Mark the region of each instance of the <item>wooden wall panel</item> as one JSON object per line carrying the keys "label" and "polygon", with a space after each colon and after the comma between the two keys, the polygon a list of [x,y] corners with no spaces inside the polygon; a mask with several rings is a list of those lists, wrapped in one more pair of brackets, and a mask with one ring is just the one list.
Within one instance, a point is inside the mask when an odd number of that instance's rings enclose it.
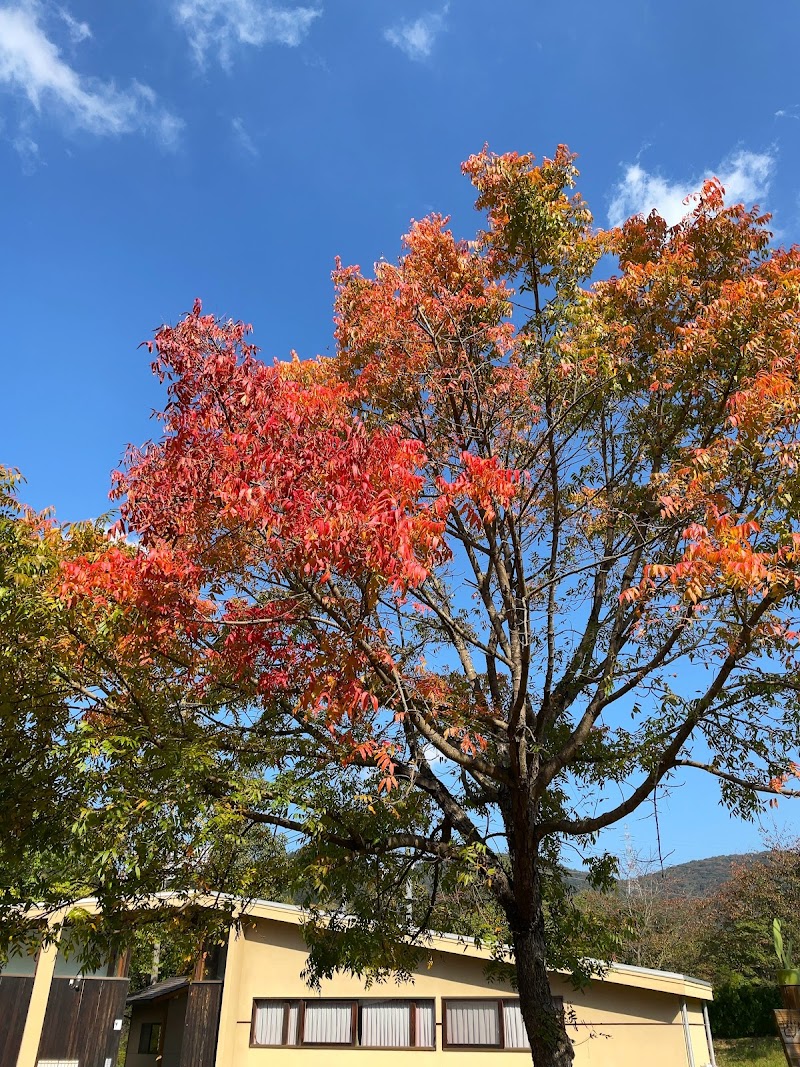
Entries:
{"label": "wooden wall panel", "polygon": [[180,1067],[214,1067],[219,1025],[222,990],[222,981],[202,981],[193,983],[189,986],[188,999],[181,1050]]}
{"label": "wooden wall panel", "polygon": [[17,1057],[19,1052],[34,981],[33,976],[26,976],[0,975],[0,1067],[16,1067]]}
{"label": "wooden wall panel", "polygon": [[82,1067],[104,1067],[108,1058],[114,1065],[122,1031],[114,1029],[114,1020],[122,1018],[129,984],[127,979],[82,979],[54,978],[51,987],[38,1055],[42,1059],[78,1059]]}

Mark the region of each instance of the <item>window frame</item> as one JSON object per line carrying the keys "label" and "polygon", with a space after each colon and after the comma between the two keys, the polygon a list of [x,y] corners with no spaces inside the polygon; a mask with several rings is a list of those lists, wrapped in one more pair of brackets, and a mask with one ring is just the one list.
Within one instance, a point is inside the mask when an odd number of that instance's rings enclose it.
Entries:
{"label": "window frame", "polygon": [[[517,1053],[522,1052],[530,1056],[531,1051],[530,1047],[507,1047],[506,1040],[504,1008],[505,1004],[519,1004],[519,997],[498,996],[494,997],[466,996],[443,996],[441,1000],[442,1008],[442,1050],[447,1051],[483,1051]],[[448,1030],[448,1018],[447,1005],[452,1002],[461,1003],[494,1003],[497,1007],[499,1026],[498,1032],[500,1040],[500,1044],[454,1044],[449,1041]],[[563,1012],[563,997],[557,996],[552,998],[559,1011]]]}
{"label": "window frame", "polygon": [[[272,1049],[287,1048],[349,1048],[358,1047],[355,1043],[357,1032],[358,1000],[353,998],[324,998],[320,1000],[315,999],[313,1003],[327,1003],[350,1004],[352,1008],[350,1019],[350,1042],[314,1042],[304,1040],[305,1009],[308,998],[294,997],[287,998],[275,997],[258,997],[253,999],[251,1017],[250,1040],[249,1044],[251,1048],[268,1048]],[[280,1002],[283,1006],[283,1018],[280,1044],[268,1045],[255,1042],[256,1013],[260,1004],[274,1004]],[[293,1004],[298,1004],[297,1036],[299,1040],[290,1044],[288,1040],[288,1033],[290,1009]]]}
{"label": "window frame", "polygon": [[[304,1002],[302,998],[260,997],[253,999],[249,1043],[249,1048],[296,1048],[301,1047],[298,1043],[288,1043],[288,1034],[290,1010],[292,1004],[298,1004],[298,1032],[300,1032],[304,1011]],[[283,1011],[283,1017],[281,1027],[281,1044],[262,1044],[255,1041],[256,1016],[258,1008],[261,1003],[274,1004],[281,1003]]]}
{"label": "window frame", "polygon": [[350,1023],[350,1042],[322,1042],[305,1040],[305,1018],[307,998],[300,1000],[298,1019],[298,1028],[299,1044],[294,1047],[309,1048],[351,1048],[356,1047],[358,1016],[358,1000],[349,998],[322,998],[311,1002],[331,1004],[351,1004]]}
{"label": "window frame", "polygon": [[[158,1055],[160,1043],[162,1022],[158,1020],[140,1023],[138,1047],[137,1048],[137,1055]],[[147,1032],[148,1038],[146,1048],[142,1048],[144,1036]],[[152,1048],[154,1029],[156,1038],[155,1045],[155,1049]]]}
{"label": "window frame", "polygon": [[[399,997],[395,998],[387,997],[375,997],[373,998],[358,998],[357,1005],[359,1010],[358,1023],[360,1023],[360,1009],[363,1004],[374,1003],[401,1003],[410,1005],[409,1035],[410,1041],[409,1045],[392,1046],[384,1045],[364,1045],[359,1043],[354,1047],[368,1051],[415,1051],[428,1052],[436,1050],[436,997]],[[417,1033],[417,1020],[418,1008],[421,1003],[433,1005],[433,1023],[432,1027],[433,1045],[416,1045]],[[356,1037],[360,1036],[358,1031],[362,1028],[358,1026]]]}
{"label": "window frame", "polygon": [[[442,997],[442,1049],[455,1051],[474,1050],[499,1051],[505,1050],[505,1030],[502,1003],[503,998],[497,997],[457,996]],[[494,1003],[498,1018],[498,1043],[484,1044],[468,1044],[454,1043],[450,1041],[448,1030],[448,1005],[452,1003],[475,1003],[485,1005]]]}
{"label": "window frame", "polygon": [[[279,1049],[284,1048],[294,1049],[303,1048],[337,1048],[370,1051],[436,1052],[437,1011],[435,997],[397,997],[352,998],[346,997],[313,999],[298,997],[255,997],[253,1001],[251,1014],[249,1048]],[[411,1005],[409,1037],[412,1043],[406,1046],[385,1046],[363,1045],[359,1043],[361,1005],[373,1002],[393,1002]],[[344,1003],[352,1005],[350,1036],[350,1043],[305,1041],[304,1034],[306,1003]],[[281,1044],[261,1044],[255,1042],[256,1013],[260,1004],[283,1004],[283,1019],[281,1031]],[[421,1046],[416,1044],[417,1032],[417,1012],[419,1003],[432,1004],[433,1016],[432,1035],[434,1044]],[[298,1042],[288,1044],[288,1033],[290,1009],[293,1004],[298,1004],[297,1036]]]}

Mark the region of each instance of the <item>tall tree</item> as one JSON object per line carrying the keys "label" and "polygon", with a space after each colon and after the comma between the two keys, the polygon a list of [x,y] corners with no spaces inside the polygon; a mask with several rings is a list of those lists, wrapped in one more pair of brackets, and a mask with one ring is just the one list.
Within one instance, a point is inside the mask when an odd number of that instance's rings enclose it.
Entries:
{"label": "tall tree", "polygon": [[[130,925],[140,925],[135,941],[177,940],[198,947],[206,925],[224,926],[226,916],[197,915],[191,906],[193,893],[214,890],[245,895],[259,891],[279,900],[289,879],[283,839],[262,826],[246,828],[208,800],[202,757],[208,745],[195,749],[188,734],[175,735],[173,713],[181,693],[170,686],[169,672],[129,652],[129,620],[126,612],[99,612],[90,602],[69,605],[58,595],[65,567],[107,551],[108,541],[103,521],[60,527],[49,512],[37,513],[19,502],[20,475],[0,466],[0,825],[0,958],[11,945],[37,945],[53,916],[82,896],[96,894],[104,900],[108,920],[101,929],[84,922],[87,956],[101,956],[130,942]],[[154,893],[168,889],[183,899],[186,909],[153,907]],[[144,906],[134,916],[128,905],[137,901]]]}
{"label": "tall tree", "polygon": [[59,573],[61,535],[51,515],[38,515],[18,503],[19,474],[0,465],[0,808],[4,830],[0,840],[0,910],[27,900],[42,900],[43,885],[67,887],[70,881],[69,868],[64,862],[64,846],[80,806],[62,743],[70,714],[69,658],[64,633],[58,624],[59,604],[52,581]]}
{"label": "tall tree", "polygon": [[[352,266],[336,268],[336,355],[272,365],[260,362],[243,323],[217,321],[200,307],[154,335],[154,370],[168,386],[158,442],[131,451],[113,481],[124,535],[65,568],[62,593],[69,603],[126,620],[125,654],[163,693],[158,719],[148,723],[139,692],[110,680],[93,728],[133,739],[125,753],[104,751],[106,780],[137,752],[157,746],[164,776],[186,774],[229,819],[270,825],[296,837],[316,899],[341,904],[312,940],[312,973],[376,966],[364,939],[395,967],[407,957],[390,945],[418,921],[400,889],[413,876],[428,891],[444,865],[484,880],[507,922],[522,1010],[537,1067],[566,1067],[573,1048],[551,998],[546,964],[580,966],[580,954],[562,938],[568,906],[559,891],[558,852],[566,839],[586,846],[686,768],[717,776],[727,807],[749,817],[765,794],[785,791],[799,734],[794,617],[798,608],[800,249],[770,249],[766,215],[724,203],[721,185],[707,181],[684,220],[671,228],[656,213],[598,232],[575,186],[574,158],[562,145],[551,160],[482,151],[464,164],[488,221],[474,242],[457,241],[440,215],[413,223],[398,263],[379,262],[371,277]],[[131,781],[114,796],[117,821],[139,803]]]}

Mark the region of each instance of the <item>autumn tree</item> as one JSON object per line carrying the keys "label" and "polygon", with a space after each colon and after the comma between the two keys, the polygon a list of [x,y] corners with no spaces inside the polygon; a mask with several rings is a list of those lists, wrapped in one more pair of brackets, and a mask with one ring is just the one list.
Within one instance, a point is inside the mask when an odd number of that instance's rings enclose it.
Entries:
{"label": "autumn tree", "polygon": [[717,979],[728,981],[735,978],[775,984],[778,965],[772,934],[772,922],[778,918],[786,935],[798,943],[800,928],[797,917],[800,912],[800,842],[780,840],[773,843],[767,852],[733,864],[730,879],[719,887],[709,901],[709,925],[705,948],[707,962]]}
{"label": "autumn tree", "polygon": [[[195,310],[149,343],[167,397],[158,441],[129,453],[113,484],[122,519],[106,544],[63,568],[62,595],[69,607],[125,620],[124,658],[138,671],[137,687],[106,680],[87,737],[125,737],[127,746],[103,749],[103,782],[128,774],[127,787],[113,793],[115,826],[136,819],[140,796],[125,766],[158,758],[162,783],[184,774],[208,811],[233,826],[269,825],[292,837],[312,898],[330,905],[328,925],[309,923],[312,975],[340,966],[377,974],[402,963],[424,907],[404,908],[404,884],[429,893],[446,865],[484,882],[507,925],[522,1010],[537,1067],[563,1067],[573,1061],[572,1043],[551,999],[547,965],[588,966],[565,936],[570,905],[560,889],[559,849],[566,840],[584,848],[678,774],[706,773],[719,779],[723,804],[747,818],[794,774],[798,732],[795,616],[798,602],[800,249],[771,249],[766,215],[726,203],[719,183],[707,181],[681,222],[671,227],[655,213],[600,232],[575,187],[574,157],[562,146],[551,160],[483,151],[464,163],[487,223],[473,242],[459,241],[437,214],[412,224],[397,263],[379,262],[372,273],[336,266],[335,356],[270,364],[260,361],[246,326]],[[141,691],[160,691],[158,716],[148,721]]]}
{"label": "autumn tree", "polygon": [[0,809],[3,832],[0,836],[0,908],[22,900],[42,900],[43,883],[71,891],[69,864],[64,864],[64,848],[70,837],[70,827],[80,808],[80,799],[70,779],[62,741],[70,715],[66,646],[58,625],[58,601],[53,579],[58,576],[60,535],[50,515],[37,515],[18,501],[19,474],[0,465]]}
{"label": "autumn tree", "polygon": [[[99,895],[108,905],[108,923],[86,926],[86,955],[101,958],[135,942],[142,950],[159,939],[171,945],[172,958],[202,943],[212,920],[224,927],[224,906],[218,916],[191,914],[192,892],[209,890],[252,896],[254,888],[280,900],[288,882],[285,841],[262,825],[243,828],[209,806],[200,750],[169,733],[178,695],[154,664],[129,655],[130,627],[126,613],[98,613],[89,601],[69,606],[58,594],[65,569],[108,548],[106,528],[103,520],[63,527],[50,512],[37,513],[19,500],[20,474],[0,466],[0,826],[0,964],[10,946],[36,948],[51,919],[84,895]],[[149,907],[133,915],[123,902],[151,896],[168,889],[184,907]],[[129,705],[136,708],[136,723],[124,714]],[[118,715],[115,711],[120,690],[125,694]],[[144,728],[151,743],[140,744]]]}

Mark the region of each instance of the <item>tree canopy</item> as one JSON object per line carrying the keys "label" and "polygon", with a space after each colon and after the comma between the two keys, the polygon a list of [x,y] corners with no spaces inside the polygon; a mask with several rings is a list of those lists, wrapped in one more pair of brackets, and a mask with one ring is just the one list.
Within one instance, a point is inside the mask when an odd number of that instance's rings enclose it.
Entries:
{"label": "tree canopy", "polygon": [[[571,1063],[572,1047],[550,996],[545,962],[586,973],[583,942],[557,862],[565,840],[584,848],[685,769],[716,775],[728,807],[750,817],[795,774],[799,727],[796,677],[800,490],[798,469],[800,250],[771,248],[767,215],[725,201],[719,182],[708,181],[675,227],[654,213],[602,232],[577,192],[574,157],[561,145],[551,160],[482,151],[463,164],[486,222],[473,241],[459,240],[438,214],[412,224],[397,263],[379,262],[371,273],[336,264],[335,356],[266,364],[249,339],[251,327],[194,310],[148,343],[167,394],[157,441],[129,451],[112,484],[122,517],[112,531],[61,561],[54,593],[83,636],[72,645],[75,671],[89,671],[79,734],[90,784],[80,825],[110,834],[102,890],[110,906],[165,879],[193,882],[188,856],[198,833],[232,841],[249,824],[288,834],[299,882],[329,916],[309,926],[314,974],[340,965],[380,974],[407,961],[424,907],[405,909],[403,885],[434,896],[442,876],[487,886],[508,930],[524,1019],[538,1067]],[[594,864],[598,880],[612,869],[605,857]]]}

